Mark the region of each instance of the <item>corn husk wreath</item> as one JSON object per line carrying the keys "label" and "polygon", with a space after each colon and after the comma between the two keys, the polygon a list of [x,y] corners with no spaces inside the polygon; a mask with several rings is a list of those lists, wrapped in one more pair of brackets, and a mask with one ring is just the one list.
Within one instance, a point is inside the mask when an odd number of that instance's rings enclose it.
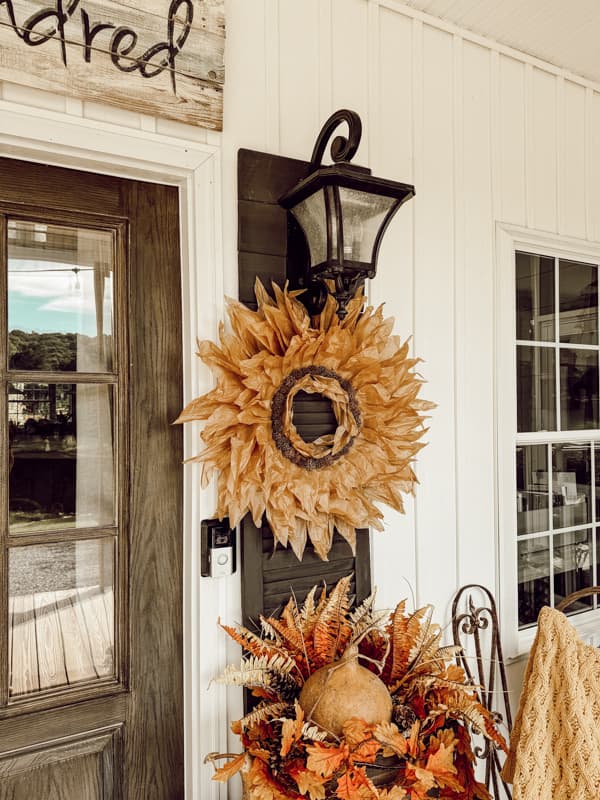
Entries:
{"label": "corn husk wreath", "polygon": [[[413,493],[417,480],[411,464],[423,444],[419,440],[425,431],[423,413],[434,405],[417,397],[422,381],[413,370],[419,359],[410,358],[408,344],[391,335],[394,319],[383,319],[383,309],[364,308],[364,298],[358,295],[349,304],[346,319],[338,320],[335,300],[330,297],[322,314],[313,321],[294,293],[273,285],[274,301],[258,280],[255,287],[258,310],[254,312],[238,302],[228,300],[229,334],[221,325],[219,346],[211,341],[198,342],[198,354],[216,376],[216,388],[188,404],[177,421],[207,420],[201,435],[206,449],[191,460],[203,462],[202,483],[205,487],[214,472],[218,473],[218,518],[228,517],[233,527],[248,511],[259,528],[264,514],[278,543],[291,546],[300,560],[309,536],[319,557],[326,560],[336,530],[355,548],[355,528],[382,528],[382,513],[376,505],[379,501],[403,512],[402,493]],[[299,390],[329,398],[338,424],[335,433],[310,442],[302,440],[293,423],[293,399]]]}
{"label": "corn husk wreath", "polygon": [[[433,622],[431,605],[408,614],[403,600],[392,613],[375,611],[373,595],[352,611],[350,603],[350,577],[341,579],[328,596],[324,591],[318,601],[314,586],[301,608],[292,597],[280,618],[261,618],[261,637],[242,627],[221,626],[245,651],[241,664],[228,666],[218,681],[249,688],[260,701],[250,713],[232,724],[232,731],[241,738],[242,754],[210,754],[206,760],[231,759],[213,775],[215,780],[226,781],[240,771],[247,800],[428,800],[433,797],[461,800],[492,800],[487,790],[475,777],[469,727],[475,727],[493,745],[506,751],[506,744],[489,711],[481,705],[462,668],[452,661],[460,648],[442,646],[440,627]],[[346,692],[334,689],[339,706],[347,710],[341,729],[334,733],[316,719],[316,704],[304,702],[304,693],[310,681],[330,664],[330,672],[339,667],[349,650],[358,650],[359,669],[381,680],[390,701],[391,715],[367,720],[354,714],[359,685],[350,682]]]}

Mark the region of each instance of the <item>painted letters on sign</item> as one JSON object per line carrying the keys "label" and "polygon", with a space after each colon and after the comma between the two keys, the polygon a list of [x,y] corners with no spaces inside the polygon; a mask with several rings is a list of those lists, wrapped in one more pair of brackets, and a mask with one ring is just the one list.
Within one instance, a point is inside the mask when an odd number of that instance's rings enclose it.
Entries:
{"label": "painted letters on sign", "polygon": [[88,100],[110,103],[138,112],[153,114],[218,130],[222,129],[222,106],[224,75],[224,0],[145,0],[143,4],[135,0],[0,0],[0,78]]}

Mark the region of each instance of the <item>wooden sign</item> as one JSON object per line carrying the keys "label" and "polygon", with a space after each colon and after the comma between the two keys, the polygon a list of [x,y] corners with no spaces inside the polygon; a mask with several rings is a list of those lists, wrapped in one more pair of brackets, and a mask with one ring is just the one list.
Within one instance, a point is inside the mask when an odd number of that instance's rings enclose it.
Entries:
{"label": "wooden sign", "polygon": [[224,0],[0,0],[0,79],[6,80],[83,99],[112,104],[137,112],[152,114],[216,130],[222,130],[225,37]]}

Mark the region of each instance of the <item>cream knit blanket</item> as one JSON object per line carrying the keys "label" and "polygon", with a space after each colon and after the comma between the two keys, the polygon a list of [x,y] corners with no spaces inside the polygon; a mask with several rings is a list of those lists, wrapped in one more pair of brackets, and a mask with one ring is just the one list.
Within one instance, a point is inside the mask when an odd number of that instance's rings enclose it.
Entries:
{"label": "cream knit blanket", "polygon": [[554,609],[545,607],[539,613],[537,634],[529,658],[517,715],[510,741],[510,754],[501,773],[505,781],[513,783],[513,800],[600,800],[600,650],[582,642],[564,615]]}

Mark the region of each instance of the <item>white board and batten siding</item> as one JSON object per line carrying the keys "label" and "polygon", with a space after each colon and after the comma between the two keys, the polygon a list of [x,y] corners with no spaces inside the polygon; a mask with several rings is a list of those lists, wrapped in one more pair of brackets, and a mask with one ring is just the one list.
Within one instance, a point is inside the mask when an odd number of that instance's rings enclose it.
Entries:
{"label": "white board and batten siding", "polygon": [[[362,116],[364,136],[356,161],[372,167],[373,173],[416,184],[416,197],[401,209],[388,231],[381,250],[378,277],[369,285],[370,299],[396,318],[396,333],[412,339],[414,353],[424,359],[419,368],[426,381],[422,394],[437,403],[417,468],[420,484],[415,499],[407,499],[405,515],[386,513],[386,532],[373,535],[373,569],[382,607],[414,592],[416,603],[434,603],[438,621],[448,620],[450,601],[457,587],[468,582],[486,583],[502,598],[509,591],[499,559],[500,541],[514,535],[512,529],[499,530],[498,519],[510,517],[514,497],[510,486],[498,494],[497,463],[513,457],[513,432],[497,428],[497,404],[514,402],[509,376],[497,372],[497,319],[512,309],[499,306],[502,285],[511,278],[510,262],[496,263],[497,224],[583,241],[600,240],[600,87],[389,0],[227,0],[225,124],[221,135],[132,110],[109,109],[100,102],[27,89],[17,77],[1,86],[0,102],[7,108],[25,108],[33,121],[38,113],[68,125],[70,119],[101,119],[99,125],[150,139],[157,133],[182,146],[205,141],[221,150],[222,242],[215,243],[224,267],[198,260],[189,278],[194,285],[216,270],[218,287],[235,296],[237,275],[236,157],[239,146],[307,159],[321,125],[330,113],[345,105]],[[235,654],[211,621],[219,613],[230,621],[240,620],[238,577],[212,582],[192,579],[196,568],[187,564],[188,592],[203,621],[188,683],[188,713],[198,721],[194,752],[225,748],[225,722],[240,713],[240,693],[230,692],[226,709],[221,688],[207,683]],[[210,771],[191,757],[196,797],[224,800],[228,790],[210,782]],[[213,514],[208,499],[201,504],[201,517]],[[223,307],[206,306],[211,320]],[[237,800],[239,787],[230,787],[229,797]]]}
{"label": "white board and batten siding", "polygon": [[[412,585],[419,603],[433,602],[443,616],[457,586],[472,581],[485,583],[499,593],[502,588],[497,556],[496,449],[513,443],[496,442],[495,283],[495,224],[501,222],[581,239],[598,238],[600,210],[598,183],[600,96],[589,82],[388,0],[308,0],[300,5],[282,0],[254,2],[251,16],[244,0],[230,0],[228,11],[228,87],[224,152],[233,172],[236,147],[244,145],[306,159],[322,122],[330,112],[346,104],[362,116],[364,136],[356,161],[370,166],[375,174],[415,183],[417,196],[401,209],[384,238],[377,278],[370,284],[370,298],[396,317],[396,331],[402,336],[412,336],[415,355],[422,357],[423,395],[439,404],[431,416],[427,447],[418,459],[419,488],[415,499],[407,501],[407,515],[386,514],[386,533],[373,535],[374,573],[382,603],[390,604],[408,591],[400,576]],[[235,237],[227,228],[228,268],[233,273]],[[246,43],[252,39],[263,43],[264,64]],[[255,109],[278,109],[278,113],[252,114]]]}

